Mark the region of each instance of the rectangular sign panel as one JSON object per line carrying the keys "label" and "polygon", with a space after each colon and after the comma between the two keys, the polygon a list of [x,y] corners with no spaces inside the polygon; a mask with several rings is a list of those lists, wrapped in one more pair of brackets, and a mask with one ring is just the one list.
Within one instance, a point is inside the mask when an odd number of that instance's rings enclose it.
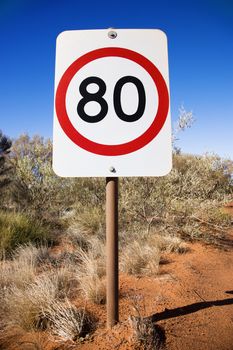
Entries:
{"label": "rectangular sign panel", "polygon": [[161,30],[141,30],[108,29],[104,30],[82,30],[62,32],[57,38],[56,57],[53,159],[53,169],[59,176],[70,177],[86,177],[156,176],[164,176],[171,170],[172,162],[171,131],[169,93],[167,41],[166,35]]}

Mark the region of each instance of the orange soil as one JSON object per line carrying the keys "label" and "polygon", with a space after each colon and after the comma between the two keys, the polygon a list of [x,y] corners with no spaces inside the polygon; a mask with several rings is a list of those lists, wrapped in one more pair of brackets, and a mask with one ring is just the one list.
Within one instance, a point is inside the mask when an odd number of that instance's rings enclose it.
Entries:
{"label": "orange soil", "polygon": [[[120,274],[120,323],[111,330],[105,330],[106,315],[105,306],[94,308],[90,306],[89,309],[96,312],[102,323],[92,338],[92,342],[88,341],[79,345],[74,349],[91,350],[108,350],[112,349],[127,350],[134,349],[132,338],[132,330],[129,325],[128,319],[130,315],[135,315],[134,304],[140,310],[141,316],[150,317],[165,329],[166,339],[166,350],[233,350],[233,273],[232,269],[233,261],[233,231],[222,242],[224,249],[219,249],[198,243],[189,244],[190,251],[184,255],[170,254],[164,257],[164,263],[160,268],[160,275],[140,278]],[[226,211],[233,216],[233,202],[227,206]]]}
{"label": "orange soil", "polygon": [[[135,350],[132,339],[132,331],[128,321],[129,315],[136,315],[133,305],[137,306],[142,316],[150,317],[165,329],[166,339],[166,350],[233,350],[233,274],[232,270],[233,260],[233,232],[231,232],[225,241],[225,249],[219,249],[198,243],[189,244],[190,251],[184,255],[172,254],[164,256],[163,263],[160,267],[160,273],[156,276],[138,278],[134,276],[120,275],[120,322],[111,330],[106,330],[105,326],[106,314],[106,305],[96,306],[92,304],[86,304],[87,309],[94,313],[99,320],[98,328],[89,339],[76,345],[67,342],[65,346],[60,346],[56,349],[63,350],[73,349],[78,350],[110,350],[114,349],[125,350]],[[49,346],[44,346],[46,350],[53,349]]]}
{"label": "orange soil", "polygon": [[120,306],[120,323],[108,332],[104,327],[104,321],[106,317],[104,306],[95,308],[89,307],[92,311],[98,310],[97,314],[103,322],[91,340],[79,345],[74,349],[91,350],[101,349],[105,350],[114,349],[135,349],[131,340],[132,333],[127,320],[130,315],[134,314],[133,305],[135,296],[142,316],[152,316],[153,320],[158,322],[165,330],[167,339],[167,350],[233,350],[233,275],[232,271],[233,255],[233,250],[226,251],[199,244],[191,244],[189,253],[183,255],[169,254],[167,264],[161,266],[160,276],[138,278],[120,275],[120,289],[121,293]]}

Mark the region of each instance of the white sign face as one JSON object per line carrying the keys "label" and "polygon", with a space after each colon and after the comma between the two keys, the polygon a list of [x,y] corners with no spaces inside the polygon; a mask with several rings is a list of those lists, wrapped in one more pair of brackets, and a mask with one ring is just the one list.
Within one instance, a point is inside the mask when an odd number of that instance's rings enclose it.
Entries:
{"label": "white sign face", "polygon": [[57,39],[56,58],[55,91],[53,160],[53,168],[57,175],[66,177],[113,176],[160,176],[165,175],[171,170],[172,162],[171,131],[169,96],[167,41],[165,34],[159,30],[112,30],[113,36],[109,30],[66,31],[60,34]]}

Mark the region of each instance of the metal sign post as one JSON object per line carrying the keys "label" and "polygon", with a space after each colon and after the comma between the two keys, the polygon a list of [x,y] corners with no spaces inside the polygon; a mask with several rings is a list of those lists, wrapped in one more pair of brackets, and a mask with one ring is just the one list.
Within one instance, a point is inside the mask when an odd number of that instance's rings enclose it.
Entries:
{"label": "metal sign post", "polygon": [[107,177],[106,180],[106,236],[107,264],[106,268],[107,280],[107,327],[110,328],[116,324],[119,320],[118,293],[119,278],[118,267],[118,177]]}

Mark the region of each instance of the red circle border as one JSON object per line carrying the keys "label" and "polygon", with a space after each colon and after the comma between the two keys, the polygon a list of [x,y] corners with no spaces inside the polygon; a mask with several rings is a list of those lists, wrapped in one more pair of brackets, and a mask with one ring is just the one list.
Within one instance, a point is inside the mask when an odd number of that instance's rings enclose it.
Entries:
{"label": "red circle border", "polygon": [[[85,150],[99,155],[110,156],[116,156],[128,154],[136,151],[142,148],[152,141],[158,134],[166,121],[169,107],[169,95],[165,80],[160,72],[152,62],[142,55],[134,51],[128,49],[115,47],[108,47],[106,48],[96,49],[81,56],[70,65],[63,75],[58,85],[55,98],[55,107],[58,120],[65,134],[77,145]],[[122,144],[110,145],[101,144],[90,140],[83,136],[75,129],[70,120],[66,108],[66,94],[70,83],[75,74],[85,65],[96,59],[104,58],[105,57],[119,57],[131,60],[138,64],[146,70],[154,82],[158,93],[158,109],[154,119],[150,126],[142,135],[131,141]]]}

